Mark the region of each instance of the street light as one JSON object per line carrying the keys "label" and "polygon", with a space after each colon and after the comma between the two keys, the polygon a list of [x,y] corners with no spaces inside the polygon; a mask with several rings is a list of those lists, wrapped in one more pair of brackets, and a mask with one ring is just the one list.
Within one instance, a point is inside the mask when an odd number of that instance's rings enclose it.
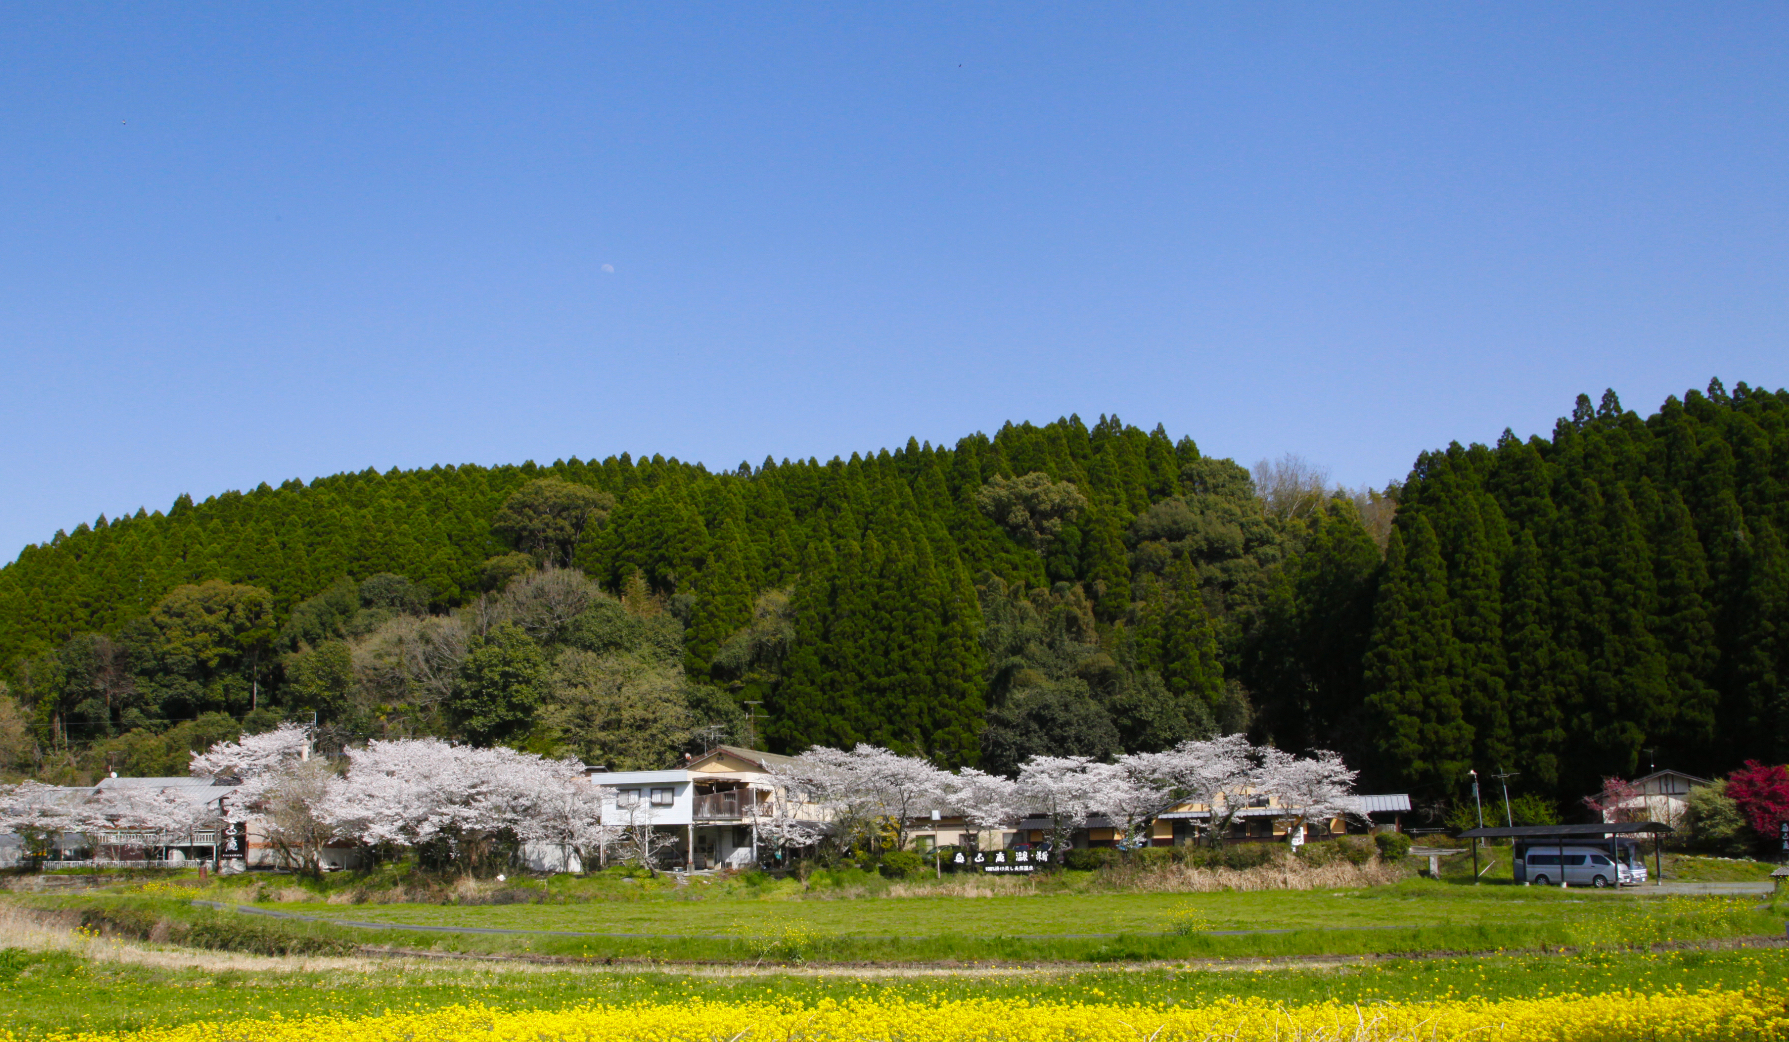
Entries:
{"label": "street light", "polygon": [[1502,789],[1506,810],[1506,824],[1513,829],[1513,815],[1510,808],[1507,786],[1507,780],[1511,777],[1519,776],[1519,772],[1500,771],[1496,776],[1502,784]]}

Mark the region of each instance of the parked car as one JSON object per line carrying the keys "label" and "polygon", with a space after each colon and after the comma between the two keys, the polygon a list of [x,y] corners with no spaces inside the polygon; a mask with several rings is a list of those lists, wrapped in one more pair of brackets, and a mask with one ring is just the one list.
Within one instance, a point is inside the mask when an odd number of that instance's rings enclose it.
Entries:
{"label": "parked car", "polygon": [[1523,851],[1524,858],[1517,863],[1517,878],[1542,886],[1556,884],[1560,882],[1604,888],[1613,885],[1637,885],[1646,882],[1647,874],[1643,858],[1636,856],[1635,846],[1623,844],[1615,854],[1607,847],[1574,846],[1568,844],[1562,848],[1534,845]]}

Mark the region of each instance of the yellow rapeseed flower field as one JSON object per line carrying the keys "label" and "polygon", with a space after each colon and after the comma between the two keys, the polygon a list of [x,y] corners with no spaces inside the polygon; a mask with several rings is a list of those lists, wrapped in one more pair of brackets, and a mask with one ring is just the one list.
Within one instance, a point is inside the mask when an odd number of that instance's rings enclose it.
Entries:
{"label": "yellow rapeseed flower field", "polygon": [[[1013,999],[977,999],[930,1002],[884,998],[743,1003],[697,1001],[610,1006],[586,1005],[551,1011],[506,1011],[476,1004],[360,1017],[278,1018],[190,1024],[110,1034],[73,1033],[47,1036],[55,1042],[315,1042],[319,1039],[351,1039],[357,1042],[821,1042],[1176,1042],[1180,1040],[1306,1042],[1497,1039],[1558,1042],[1631,1042],[1637,1040],[1789,1039],[1789,993],[1765,989],[1627,992],[1492,1001],[1456,1000],[1429,1003],[1321,1004],[1286,1006],[1258,999],[1200,1005],[1067,1003]],[[0,1038],[10,1042],[16,1037],[0,1028]]]}

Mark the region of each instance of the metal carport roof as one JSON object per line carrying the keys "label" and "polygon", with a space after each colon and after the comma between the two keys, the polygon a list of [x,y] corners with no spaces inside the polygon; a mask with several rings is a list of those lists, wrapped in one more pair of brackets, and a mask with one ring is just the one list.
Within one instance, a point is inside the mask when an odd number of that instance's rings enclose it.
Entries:
{"label": "metal carport roof", "polygon": [[1460,832],[1457,838],[1495,839],[1499,838],[1524,839],[1582,838],[1634,833],[1669,833],[1675,831],[1663,822],[1644,822],[1602,823],[1503,827],[1486,827]]}

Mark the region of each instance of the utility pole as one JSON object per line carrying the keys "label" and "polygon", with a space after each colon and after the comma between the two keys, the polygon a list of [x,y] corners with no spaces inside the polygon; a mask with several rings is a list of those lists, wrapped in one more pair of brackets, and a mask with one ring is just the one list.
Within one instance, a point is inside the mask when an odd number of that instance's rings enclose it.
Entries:
{"label": "utility pole", "polygon": [[1499,779],[1502,784],[1503,797],[1506,808],[1506,824],[1513,829],[1513,816],[1510,807],[1507,785],[1507,780],[1512,777],[1518,776],[1519,772],[1502,771],[1492,776]]}
{"label": "utility pole", "polygon": [[[1478,828],[1483,829],[1482,804],[1477,773],[1475,769],[1469,771],[1471,779],[1472,791],[1477,811]],[[1478,838],[1474,836],[1472,850],[1473,855],[1474,885],[1478,885],[1479,879]]]}
{"label": "utility pole", "polygon": [[762,705],[762,701],[748,701],[743,704],[748,707],[748,744],[750,748],[756,749],[758,744],[758,736],[755,725],[757,707]]}

